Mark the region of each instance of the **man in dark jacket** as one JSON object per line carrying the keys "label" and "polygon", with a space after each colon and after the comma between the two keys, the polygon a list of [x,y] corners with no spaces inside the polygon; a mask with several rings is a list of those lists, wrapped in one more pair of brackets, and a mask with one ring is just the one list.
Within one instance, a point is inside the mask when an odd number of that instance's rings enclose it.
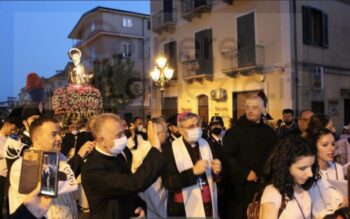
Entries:
{"label": "man in dark jacket", "polygon": [[127,141],[121,119],[117,115],[105,113],[98,116],[92,128],[92,132],[96,142],[95,150],[88,157],[82,171],[82,184],[86,193],[90,209],[90,219],[113,219],[111,218],[125,219],[137,215],[142,217],[145,213],[140,209],[141,200],[137,197],[137,193],[146,189],[159,177],[164,165],[164,162],[158,149],[160,146],[159,140],[153,141],[151,133],[149,140],[152,146],[141,165],[133,175],[131,171],[132,154],[126,146]]}
{"label": "man in dark jacket", "polygon": [[246,210],[248,205],[252,200],[254,195],[258,190],[258,182],[262,174],[263,168],[264,165],[269,153],[276,142],[276,136],[272,128],[263,123],[261,117],[265,109],[263,100],[257,96],[252,96],[246,100],[245,107],[245,114],[239,119],[238,123],[228,130],[224,138],[223,159],[224,157],[224,167],[229,179],[230,188],[234,189],[234,195],[230,195],[229,206],[228,208],[229,218],[236,218],[242,219],[246,218]]}

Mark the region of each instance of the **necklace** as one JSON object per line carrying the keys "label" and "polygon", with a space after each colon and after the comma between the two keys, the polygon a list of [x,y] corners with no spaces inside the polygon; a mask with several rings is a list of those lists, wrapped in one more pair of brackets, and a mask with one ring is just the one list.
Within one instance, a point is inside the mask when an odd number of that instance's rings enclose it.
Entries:
{"label": "necklace", "polygon": [[304,214],[303,210],[299,202],[295,196],[293,194],[293,197],[297,203],[298,206],[301,213],[302,213],[303,219],[307,219],[306,218]]}

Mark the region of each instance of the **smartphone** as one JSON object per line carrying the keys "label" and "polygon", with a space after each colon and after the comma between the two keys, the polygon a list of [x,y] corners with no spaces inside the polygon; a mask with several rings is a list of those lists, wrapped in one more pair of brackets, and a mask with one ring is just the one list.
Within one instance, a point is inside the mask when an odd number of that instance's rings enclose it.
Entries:
{"label": "smartphone", "polygon": [[28,150],[24,150],[21,169],[19,187],[19,193],[23,194],[27,194],[31,192],[35,189],[37,185],[40,180],[40,175],[42,160],[42,151],[30,149],[26,149]]}
{"label": "smartphone", "polygon": [[41,179],[41,187],[40,194],[52,197],[57,197],[58,183],[59,160],[59,154],[56,152],[43,152],[42,157]]}

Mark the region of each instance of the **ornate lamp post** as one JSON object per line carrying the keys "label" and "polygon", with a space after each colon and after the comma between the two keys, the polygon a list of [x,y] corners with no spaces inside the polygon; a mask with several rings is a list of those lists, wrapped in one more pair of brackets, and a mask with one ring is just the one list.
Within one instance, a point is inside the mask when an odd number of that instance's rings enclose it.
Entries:
{"label": "ornate lamp post", "polygon": [[164,96],[165,85],[170,81],[173,76],[174,70],[170,68],[168,64],[168,60],[164,57],[163,56],[159,56],[155,61],[155,66],[153,70],[150,73],[152,80],[159,86],[161,95],[161,109],[162,111],[164,101],[163,94]]}

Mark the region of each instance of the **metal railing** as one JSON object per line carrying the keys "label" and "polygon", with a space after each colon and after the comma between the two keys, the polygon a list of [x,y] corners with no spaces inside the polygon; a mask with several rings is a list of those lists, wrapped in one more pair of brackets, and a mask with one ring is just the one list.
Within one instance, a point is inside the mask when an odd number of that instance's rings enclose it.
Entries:
{"label": "metal railing", "polygon": [[200,15],[202,13],[208,12],[211,10],[212,6],[212,0],[183,0],[181,1],[182,9],[182,17],[189,20],[193,18],[192,17]]}
{"label": "metal railing", "polygon": [[184,64],[183,78],[191,78],[205,76],[212,76],[213,70],[213,59],[203,59],[205,60],[197,59],[193,59],[186,61]]}
{"label": "metal railing", "polygon": [[233,49],[225,51],[221,53],[221,68],[223,73],[232,73],[238,71],[240,71],[246,69],[250,69],[254,68],[258,69],[262,69],[265,63],[265,59],[264,48],[265,47],[257,45],[253,45],[251,46],[243,47],[239,49]]}
{"label": "metal railing", "polygon": [[157,32],[166,31],[171,29],[174,28],[177,22],[177,9],[173,9],[172,12],[166,12],[163,10],[160,11],[153,15],[152,14],[151,21],[152,31]]}

